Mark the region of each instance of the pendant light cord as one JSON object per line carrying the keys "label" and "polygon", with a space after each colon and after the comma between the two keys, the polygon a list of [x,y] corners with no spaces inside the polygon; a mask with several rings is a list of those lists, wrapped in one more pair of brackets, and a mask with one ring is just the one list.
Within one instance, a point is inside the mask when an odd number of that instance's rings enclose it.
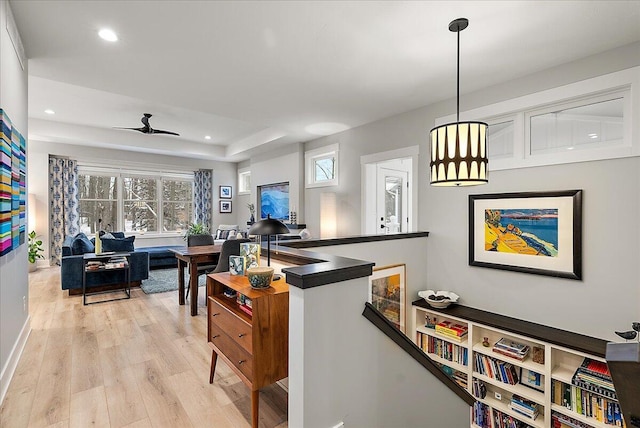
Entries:
{"label": "pendant light cord", "polygon": [[457,117],[456,122],[460,122],[459,118],[460,92],[460,85],[459,81],[460,71],[460,32],[462,30],[457,31]]}

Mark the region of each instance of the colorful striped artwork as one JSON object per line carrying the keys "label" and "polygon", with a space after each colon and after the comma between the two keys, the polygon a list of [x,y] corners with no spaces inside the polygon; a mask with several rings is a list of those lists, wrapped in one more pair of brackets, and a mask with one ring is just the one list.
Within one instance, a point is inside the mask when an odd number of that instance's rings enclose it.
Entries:
{"label": "colorful striped artwork", "polygon": [[6,254],[25,242],[26,238],[26,140],[13,126],[8,116],[4,110],[0,109],[0,256]]}

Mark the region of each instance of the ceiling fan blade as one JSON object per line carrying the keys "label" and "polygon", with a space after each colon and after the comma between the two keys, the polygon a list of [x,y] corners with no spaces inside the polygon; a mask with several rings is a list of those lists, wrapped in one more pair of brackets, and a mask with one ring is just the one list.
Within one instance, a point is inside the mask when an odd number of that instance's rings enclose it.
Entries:
{"label": "ceiling fan blade", "polygon": [[163,134],[179,136],[180,134],[174,132],[162,130],[151,129],[151,132],[149,133],[156,134]]}
{"label": "ceiling fan blade", "polygon": [[138,128],[132,127],[112,127],[115,129],[135,130],[144,133],[148,133],[145,128],[139,127]]}

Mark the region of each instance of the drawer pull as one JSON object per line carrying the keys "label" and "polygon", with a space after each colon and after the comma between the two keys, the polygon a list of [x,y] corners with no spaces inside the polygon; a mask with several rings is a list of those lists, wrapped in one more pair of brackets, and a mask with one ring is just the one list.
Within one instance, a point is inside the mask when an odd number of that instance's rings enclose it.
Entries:
{"label": "drawer pull", "polygon": [[214,316],[214,317],[220,315],[220,313],[215,313],[211,315]]}
{"label": "drawer pull", "polygon": [[211,338],[214,339],[220,337],[220,335],[218,334],[216,335],[215,335]]}
{"label": "drawer pull", "polygon": [[244,337],[245,335],[246,337],[246,333],[241,333],[237,336],[240,338]]}
{"label": "drawer pull", "polygon": [[238,363],[238,365],[241,365],[247,361],[245,360],[240,360]]}

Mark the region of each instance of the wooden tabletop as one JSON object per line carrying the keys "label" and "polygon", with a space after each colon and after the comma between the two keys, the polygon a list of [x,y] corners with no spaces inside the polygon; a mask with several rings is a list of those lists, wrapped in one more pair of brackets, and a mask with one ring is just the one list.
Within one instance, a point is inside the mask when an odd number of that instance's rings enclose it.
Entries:
{"label": "wooden tabletop", "polygon": [[185,256],[195,256],[199,255],[216,253],[220,253],[222,245],[209,245],[205,246],[197,246],[176,248],[172,248],[169,250],[178,255]]}

